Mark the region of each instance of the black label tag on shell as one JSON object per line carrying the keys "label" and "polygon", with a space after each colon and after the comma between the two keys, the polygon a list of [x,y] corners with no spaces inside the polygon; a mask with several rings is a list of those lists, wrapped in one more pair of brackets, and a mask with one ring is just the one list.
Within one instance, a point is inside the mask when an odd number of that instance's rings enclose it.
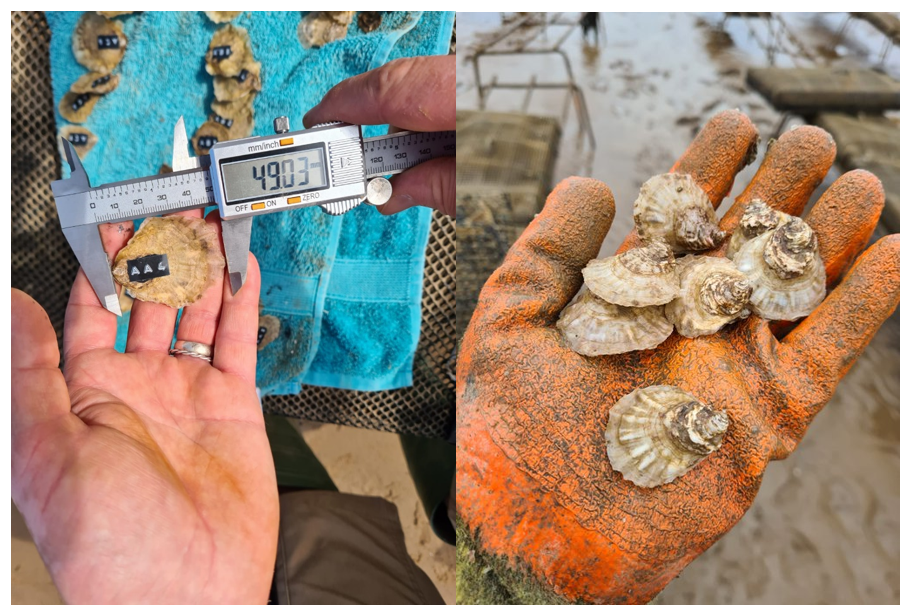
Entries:
{"label": "black label tag on shell", "polygon": [[132,260],[127,260],[127,270],[130,281],[141,282],[160,277],[167,276],[170,274],[168,261],[166,253],[161,255],[151,255]]}
{"label": "black label tag on shell", "polygon": [[227,58],[232,55],[232,50],[230,46],[220,46],[212,48],[212,60],[219,61]]}
{"label": "black label tag on shell", "polygon": [[239,83],[243,83],[246,79],[247,78],[249,73],[246,69],[242,69],[238,76],[236,78]]}
{"label": "black label tag on shell", "polygon": [[82,107],[91,97],[87,94],[81,94],[71,103],[72,110],[75,111]]}
{"label": "black label tag on shell", "polygon": [[228,128],[232,127],[234,121],[231,119],[224,118],[216,114],[214,116],[214,121],[218,122]]}
{"label": "black label tag on shell", "polygon": [[265,326],[260,326],[258,330],[257,341],[257,345],[261,345],[261,343],[263,339],[267,332],[267,327]]}
{"label": "black label tag on shell", "polygon": [[81,133],[73,133],[68,136],[68,140],[74,145],[79,146],[88,144],[88,135]]}
{"label": "black label tag on shell", "polygon": [[217,137],[211,136],[200,136],[198,139],[198,148],[209,149],[215,145],[218,141]]}
{"label": "black label tag on shell", "polygon": [[94,88],[98,87],[98,86],[106,83],[110,80],[111,76],[110,75],[106,75],[99,78],[92,82],[91,87]]}
{"label": "black label tag on shell", "polygon": [[115,49],[119,47],[118,35],[99,35],[97,39],[98,45],[98,49]]}

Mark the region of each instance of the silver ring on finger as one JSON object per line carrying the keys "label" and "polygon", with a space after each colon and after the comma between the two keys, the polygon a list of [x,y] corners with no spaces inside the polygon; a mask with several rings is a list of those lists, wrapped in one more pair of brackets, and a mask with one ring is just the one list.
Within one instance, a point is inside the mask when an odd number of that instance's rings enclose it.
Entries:
{"label": "silver ring on finger", "polygon": [[168,353],[173,356],[180,355],[185,355],[204,360],[210,363],[212,359],[213,349],[213,345],[190,341],[177,340],[172,348]]}

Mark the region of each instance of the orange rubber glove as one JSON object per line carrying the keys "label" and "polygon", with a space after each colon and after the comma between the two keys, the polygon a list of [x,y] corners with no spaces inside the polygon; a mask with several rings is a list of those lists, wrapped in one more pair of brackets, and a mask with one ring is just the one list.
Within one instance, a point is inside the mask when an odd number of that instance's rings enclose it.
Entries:
{"label": "orange rubber glove", "polygon": [[[596,255],[615,215],[612,194],[601,181],[573,178],[562,181],[484,288],[458,356],[457,507],[461,532],[471,551],[457,565],[494,561],[496,591],[502,600],[538,599],[635,604],[651,600],[688,564],[728,531],[752,505],[768,462],[789,455],[846,372],[899,302],[899,234],[885,237],[864,253],[841,282],[837,283],[869,240],[884,203],[883,186],[871,173],[854,170],[835,181],[805,219],[817,233],[831,291],[823,303],[780,342],[763,319],[753,316],[711,335],[690,340],[675,334],[654,350],[591,358],[567,349],[554,322],[582,285],[581,268]],[[676,385],[729,415],[730,425],[721,448],[673,483],[649,489],[635,486],[612,469],[606,456],[604,432],[611,406],[630,391],[652,385]],[[731,232],[749,201],[758,197],[788,214],[799,215],[835,159],[835,145],[827,133],[812,126],[789,131],[771,146],[755,177],[720,224]],[[732,187],[734,177],[752,156],[758,135],[754,125],[740,112],[723,112],[711,120],[671,171],[691,174],[717,207]],[[633,232],[620,250],[639,244]]]}

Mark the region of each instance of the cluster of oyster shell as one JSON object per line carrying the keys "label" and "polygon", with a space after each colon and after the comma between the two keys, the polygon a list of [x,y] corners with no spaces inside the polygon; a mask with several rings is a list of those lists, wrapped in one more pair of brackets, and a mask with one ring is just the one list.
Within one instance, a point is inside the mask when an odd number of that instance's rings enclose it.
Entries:
{"label": "cluster of oyster shell", "polygon": [[729,240],[728,258],[689,254],[719,247],[728,235],[718,227],[715,212],[707,195],[689,175],[669,173],[651,178],[643,185],[634,206],[634,221],[643,245],[613,257],[591,260],[582,271],[587,289],[562,312],[557,324],[568,347],[586,356],[608,355],[655,348],[670,336],[673,330],[688,338],[713,334],[729,323],[749,316],[751,312],[770,320],[792,320],[808,315],[825,297],[825,274],[815,234],[802,219],[776,211],[759,199],[749,203],[740,224]]}
{"label": "cluster of oyster shell", "polygon": [[253,103],[257,92],[261,91],[261,63],[254,60],[248,32],[243,28],[235,26],[230,22],[242,12],[205,12],[214,23],[227,23],[216,31],[209,45],[205,58],[206,72],[214,77],[213,87],[215,99],[212,103],[210,116],[196,131],[192,139],[192,144],[196,155],[206,155],[214,144],[224,141],[245,138],[252,135],[254,128]]}
{"label": "cluster of oyster shell", "polygon": [[605,432],[606,450],[612,468],[621,473],[624,478],[639,486],[650,488],[669,483],[687,472],[708,455],[720,447],[729,424],[729,418],[725,412],[711,408],[680,388],[673,386],[657,385],[635,390],[622,398],[611,408]]}
{"label": "cluster of oyster shell", "polygon": [[[72,48],[75,59],[90,71],[76,80],[61,100],[58,107],[62,117],[73,124],[85,124],[98,100],[103,96],[117,88],[120,76],[112,72],[124,57],[127,41],[122,25],[110,18],[131,13],[127,12],[86,12],[80,18],[73,33]],[[97,138],[86,126],[62,126],[60,133],[61,138],[70,141],[80,158],[84,158],[97,142]]]}

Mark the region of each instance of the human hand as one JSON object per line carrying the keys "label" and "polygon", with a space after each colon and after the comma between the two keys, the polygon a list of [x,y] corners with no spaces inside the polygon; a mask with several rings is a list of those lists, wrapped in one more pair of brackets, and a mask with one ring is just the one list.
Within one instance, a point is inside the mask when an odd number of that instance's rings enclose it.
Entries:
{"label": "human hand", "polygon": [[[64,326],[64,367],[61,373],[56,338],[46,313],[31,297],[17,290],[12,291],[12,497],[23,515],[52,578],[66,602],[267,603],[276,556],[278,507],[275,472],[254,383],[260,278],[256,260],[250,255],[246,284],[235,297],[221,278],[195,303],[184,308],[177,337],[214,345],[213,363],[186,356],[168,356],[177,311],[164,305],[134,301],[126,353],[114,351],[117,317],[103,308],[81,269],[72,288]],[[131,235],[131,224],[102,226],[105,248],[111,259]],[[219,226],[216,211],[207,222]]]}
{"label": "human hand", "polygon": [[[805,219],[817,233],[831,291],[823,303],[782,340],[776,339],[765,320],[753,315],[710,336],[690,339],[674,334],[654,350],[590,358],[569,350],[554,325],[559,314],[582,286],[581,269],[597,254],[614,216],[613,196],[602,182],[574,177],[561,183],[484,288],[459,353],[457,380],[457,511],[477,564],[490,566],[504,594],[554,600],[637,603],[650,601],[691,561],[727,532],[752,505],[768,462],[789,455],[852,364],[899,302],[899,235],[885,237],[860,256],[852,270],[837,284],[869,239],[885,201],[881,184],[871,173],[856,170],[839,178],[824,194]],[[659,384],[679,386],[702,401],[727,412],[731,422],[721,448],[674,482],[650,489],[637,487],[612,469],[606,455],[604,434],[610,408],[623,396],[638,388]],[[804,126],[787,133],[772,145],[755,177],[721,222],[722,229],[733,230],[749,201],[758,197],[786,213],[799,215],[835,159],[835,146],[827,132]],[[739,112],[724,112],[713,118],[671,170],[691,174],[718,207],[756,143],[756,128]],[[621,247],[623,251],[639,244],[634,232]]]}
{"label": "human hand", "polygon": [[[307,128],[316,124],[337,121],[364,125],[389,124],[403,130],[422,131],[456,130],[455,85],[456,66],[454,56],[428,56],[397,59],[371,71],[350,78],[333,87],[318,104],[305,115],[303,122]],[[451,216],[455,215],[455,157],[443,157],[424,162],[392,178],[393,193],[391,199],[377,210],[385,214],[393,214],[416,205],[429,206]]]}

